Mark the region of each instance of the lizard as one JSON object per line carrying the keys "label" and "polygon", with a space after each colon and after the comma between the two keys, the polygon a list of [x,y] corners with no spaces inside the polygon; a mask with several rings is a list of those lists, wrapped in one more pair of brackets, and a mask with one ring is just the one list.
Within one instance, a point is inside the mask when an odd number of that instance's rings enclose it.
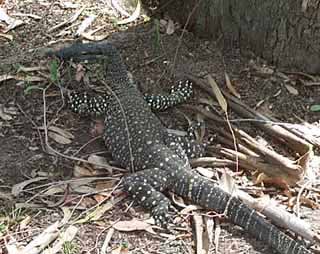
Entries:
{"label": "lizard", "polygon": [[[149,211],[159,226],[166,227],[170,219],[169,210],[171,205],[169,199],[164,195],[165,191],[169,190],[181,196],[189,199],[196,204],[224,215],[234,224],[239,226],[257,239],[265,243],[280,254],[307,254],[312,253],[303,244],[293,239],[261,216],[258,212],[244,204],[239,198],[225,191],[215,183],[192,171],[186,152],[179,143],[168,134],[165,128],[148,105],[143,96],[129,76],[125,65],[118,50],[111,44],[107,42],[99,43],[75,44],[50,53],[55,56],[65,61],[72,59],[76,61],[84,61],[99,60],[103,70],[105,79],[109,81],[109,87],[112,93],[105,98],[106,104],[104,108],[105,120],[104,142],[106,147],[111,153],[113,158],[122,166],[131,170],[131,173],[123,177],[123,188],[136,202]],[[87,97],[71,92],[69,96],[73,108],[79,108],[89,101]]]}

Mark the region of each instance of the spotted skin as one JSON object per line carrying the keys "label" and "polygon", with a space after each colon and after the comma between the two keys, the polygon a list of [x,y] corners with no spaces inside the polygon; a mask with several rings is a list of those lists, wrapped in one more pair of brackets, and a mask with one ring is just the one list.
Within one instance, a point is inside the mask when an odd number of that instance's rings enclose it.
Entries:
{"label": "spotted skin", "polygon": [[192,96],[193,92],[192,82],[188,80],[184,81],[179,81],[177,86],[172,87],[169,95],[144,95],[145,100],[149,106],[153,111],[162,111],[175,106],[182,103],[186,101]]}
{"label": "spotted skin", "polygon": [[227,193],[215,184],[192,171],[182,148],[172,140],[168,141],[166,129],[152,112],[141,94],[129,78],[125,67],[117,50],[109,43],[92,43],[83,45],[79,44],[57,51],[55,55],[65,60],[72,58],[76,60],[91,54],[102,55],[109,59],[105,76],[112,80],[110,86],[114,94],[109,99],[109,106],[106,112],[104,138],[107,149],[111,151],[113,158],[124,167],[129,168],[136,172],[123,178],[123,187],[140,205],[149,210],[159,225],[163,226],[167,225],[170,202],[162,193],[167,190],[173,191],[177,194],[190,199],[196,204],[214,210],[218,213],[223,214],[233,223],[240,226],[252,235],[270,246],[279,253],[286,254],[306,254],[311,252],[264,219],[254,210],[248,207],[237,198]]}
{"label": "spotted skin", "polygon": [[207,146],[211,143],[210,142],[206,142],[200,143],[193,138],[188,135],[186,136],[178,136],[171,133],[168,133],[166,137],[164,138],[166,143],[177,147],[175,151],[177,154],[181,153],[180,150],[182,149],[188,159],[191,159],[203,157],[205,155]]}
{"label": "spotted skin", "polygon": [[[179,81],[177,86],[172,86],[170,94],[166,95],[144,95],[145,100],[152,111],[162,111],[175,106],[182,103],[186,101],[191,97],[193,92],[192,83],[188,80],[183,81]],[[70,104],[71,109],[75,112],[84,115],[94,115],[98,116],[103,115],[106,113],[109,103],[109,94],[96,94],[94,95],[86,93],[87,92],[80,94],[72,91],[69,95]]]}
{"label": "spotted skin", "polygon": [[[108,107],[109,95],[99,95],[91,96],[86,93],[79,94],[74,92],[69,94],[69,100],[70,108],[76,113],[83,115],[90,115],[101,116],[102,112],[106,113]],[[194,133],[193,133],[198,126],[191,126],[188,130],[187,136],[179,136],[168,132],[164,138],[167,143],[174,143],[180,149],[180,145],[184,151],[189,159],[199,158],[204,156],[206,148],[212,142],[205,142],[201,143],[197,142]]]}

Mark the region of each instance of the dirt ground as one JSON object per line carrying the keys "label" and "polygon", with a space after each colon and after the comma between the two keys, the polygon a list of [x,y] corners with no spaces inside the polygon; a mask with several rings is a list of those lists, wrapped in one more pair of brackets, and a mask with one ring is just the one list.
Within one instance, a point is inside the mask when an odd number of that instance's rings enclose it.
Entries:
{"label": "dirt ground", "polygon": [[[114,169],[113,175],[104,170],[100,180],[81,185],[78,189],[64,182],[80,176],[95,176],[102,172],[79,163],[73,157],[86,159],[93,154],[109,158],[101,138],[94,138],[93,128],[97,126],[88,118],[79,117],[65,107],[58,87],[50,83],[50,60],[41,54],[45,48],[55,48],[72,42],[84,40],[83,36],[75,36],[75,32],[87,15],[96,15],[96,18],[88,30],[103,27],[96,33],[114,41],[120,50],[127,66],[141,90],[147,93],[156,93],[167,91],[175,80],[187,73],[203,78],[208,74],[212,75],[221,87],[225,88],[225,71],[229,75],[236,90],[244,103],[284,122],[297,123],[301,119],[311,124],[319,123],[320,113],[311,111],[310,106],[320,104],[320,85],[306,86],[301,82],[306,76],[291,76],[291,80],[279,80],[269,76],[253,75],[252,66],[263,67],[265,63],[257,57],[251,59],[241,57],[237,49],[219,50],[214,43],[194,37],[192,33],[186,32],[181,36],[182,31],[178,24],[171,32],[158,30],[158,24],[152,19],[140,18],[126,26],[116,25],[115,21],[121,19],[118,12],[103,1],[97,1],[93,4],[74,1],[75,8],[71,8],[69,2],[33,1],[18,0],[4,2],[0,8],[5,7],[10,16],[25,23],[8,32],[12,39],[0,36],[0,76],[12,75],[12,78],[0,81],[0,204],[1,209],[0,222],[0,253],[5,253],[4,240],[1,236],[8,236],[25,244],[54,222],[62,219],[66,214],[61,207],[66,206],[71,210],[76,207],[73,217],[78,216],[82,218],[103,199],[119,198],[111,193],[123,173]],[[157,230],[155,235],[144,230],[115,230],[109,244],[114,253],[194,253],[195,243],[191,220],[187,219],[170,234]],[[114,222],[149,217],[142,209],[136,206],[130,207],[130,199],[113,204],[99,219],[75,224],[79,230],[72,243],[72,247],[64,248],[63,253],[100,253],[104,240]],[[220,224],[222,231],[219,236],[219,253],[273,253],[270,249],[258,243],[240,229],[224,222]],[[185,129],[187,125],[179,108],[157,114],[169,128]],[[52,126],[58,127],[58,139],[63,131],[74,136],[66,143],[49,135],[49,143],[54,151],[45,148],[45,133],[42,128],[45,119]],[[319,212],[303,206],[301,213],[316,229],[320,229]],[[267,139],[271,137],[247,123],[242,126],[253,136],[262,136]],[[50,31],[52,27],[65,21],[76,13],[82,7],[86,7],[75,21]],[[274,187],[272,196],[281,196],[278,200],[286,201],[283,190]],[[57,188],[63,186],[63,192],[44,192],[54,185]],[[202,95],[197,90],[196,95],[188,104],[196,104]],[[169,18],[161,18],[160,27],[167,28]],[[17,184],[28,180],[35,180],[29,185],[17,188]],[[4,33],[7,24],[0,22],[0,33]],[[238,180],[244,177],[251,177],[244,173],[233,176]],[[16,15],[20,13],[38,15],[40,19],[34,16]],[[93,193],[102,188],[107,190],[102,193]],[[38,67],[34,71],[28,67]],[[23,80],[27,76],[33,80]],[[210,253],[215,253],[212,245]],[[300,189],[294,189],[294,194]],[[266,65],[270,69],[274,67]]]}

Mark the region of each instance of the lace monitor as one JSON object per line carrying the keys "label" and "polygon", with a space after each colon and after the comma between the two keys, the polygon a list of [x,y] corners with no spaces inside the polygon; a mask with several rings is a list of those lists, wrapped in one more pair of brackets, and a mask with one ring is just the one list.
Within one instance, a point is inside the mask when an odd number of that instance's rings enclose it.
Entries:
{"label": "lace monitor", "polygon": [[[188,100],[193,94],[193,90],[191,81],[187,80],[180,80],[177,86],[171,86],[170,94],[166,95],[151,95],[145,94],[144,99],[152,111],[162,111],[175,106],[184,102]],[[81,94],[76,93],[72,93],[71,108],[74,112],[79,113],[85,115],[91,115],[89,114],[98,115],[102,115],[107,112],[108,106],[109,97],[107,94],[99,95],[93,95],[85,92]]]}
{"label": "lace monitor", "polygon": [[[123,167],[130,168],[134,172],[124,177],[123,184],[125,191],[144,208],[150,210],[157,224],[165,227],[169,219],[170,200],[162,193],[168,189],[181,196],[188,198],[193,202],[206,208],[214,210],[218,213],[223,214],[233,223],[241,227],[257,239],[266,243],[279,253],[284,254],[303,254],[312,253],[303,246],[263,218],[254,210],[250,208],[237,198],[227,193],[215,184],[192,171],[184,150],[176,140],[169,136],[165,128],[151,110],[134,83],[128,76],[126,68],[117,49],[109,42],[102,43],[76,44],[50,54],[65,60],[72,59],[76,61],[104,58],[108,60],[101,63],[105,69],[105,77],[111,80],[110,86],[112,93],[105,102],[105,128],[104,139],[106,147],[111,152],[114,159]],[[74,108],[83,104],[87,98],[71,93],[70,97]]]}

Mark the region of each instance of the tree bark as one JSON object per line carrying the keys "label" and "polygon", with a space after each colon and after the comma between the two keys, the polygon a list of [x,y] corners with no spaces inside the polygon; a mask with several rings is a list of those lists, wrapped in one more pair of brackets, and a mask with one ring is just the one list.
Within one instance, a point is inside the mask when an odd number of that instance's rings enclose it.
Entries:
{"label": "tree bark", "polygon": [[320,0],[297,0],[293,1],[281,0],[245,0],[241,1],[237,0],[160,0],[161,4],[165,10],[171,17],[184,25],[188,19],[188,17],[192,12],[187,28],[193,31],[199,36],[206,37],[215,40],[222,40],[224,46],[234,45],[235,41],[242,51],[249,49],[255,53],[278,67],[287,68],[312,73],[320,73]]}

